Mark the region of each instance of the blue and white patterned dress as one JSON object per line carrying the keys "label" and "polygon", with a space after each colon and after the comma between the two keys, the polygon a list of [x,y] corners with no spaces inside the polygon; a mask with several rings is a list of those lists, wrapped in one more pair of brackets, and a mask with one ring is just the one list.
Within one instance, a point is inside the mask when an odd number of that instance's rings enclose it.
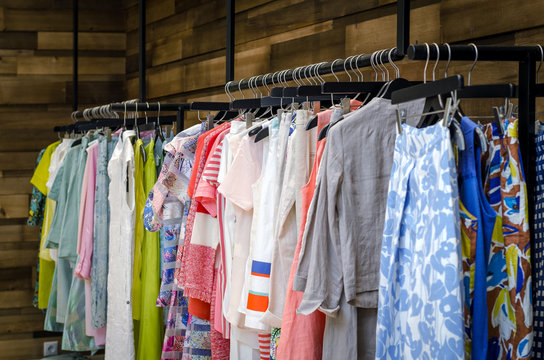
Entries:
{"label": "blue and white patterned dress", "polygon": [[463,313],[460,275],[461,271],[461,259],[457,176],[454,157],[448,129],[438,124],[420,130],[404,124],[395,144],[394,161],[390,179],[381,256],[377,332],[376,359],[464,359]]}

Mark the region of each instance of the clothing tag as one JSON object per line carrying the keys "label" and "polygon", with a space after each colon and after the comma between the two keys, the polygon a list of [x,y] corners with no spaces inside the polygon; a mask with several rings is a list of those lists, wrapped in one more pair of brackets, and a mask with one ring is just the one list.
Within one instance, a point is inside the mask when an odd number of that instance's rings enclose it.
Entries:
{"label": "clothing tag", "polygon": [[537,134],[538,135],[541,131],[541,122],[538,120],[536,120],[535,123],[535,134]]}
{"label": "clothing tag", "polygon": [[210,130],[214,128],[214,115],[212,114],[207,114],[208,129]]}
{"label": "clothing tag", "polygon": [[317,101],[313,102],[313,114],[316,115],[320,112],[320,108],[321,106],[320,101]]}
{"label": "clothing tag", "polygon": [[112,133],[110,128],[106,128],[106,132],[107,142],[110,142],[111,141],[111,137]]}
{"label": "clothing tag", "polygon": [[248,113],[244,115],[245,120],[246,124],[246,129],[249,129],[252,125],[252,123],[254,119],[254,115],[252,113]]}
{"label": "clothing tag", "polygon": [[343,112],[343,114],[346,114],[350,112],[350,99],[348,98],[342,98],[341,101],[341,105]]}
{"label": "clothing tag", "polygon": [[310,109],[310,102],[304,102],[303,105],[303,109],[309,111]]}

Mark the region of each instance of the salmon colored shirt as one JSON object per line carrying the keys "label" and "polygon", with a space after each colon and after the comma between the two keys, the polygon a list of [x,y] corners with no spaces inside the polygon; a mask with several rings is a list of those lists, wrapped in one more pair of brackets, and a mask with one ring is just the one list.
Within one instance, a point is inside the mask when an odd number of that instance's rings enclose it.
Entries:
{"label": "salmon colored shirt", "polygon": [[[282,320],[282,324],[280,340],[277,350],[277,359],[322,359],[322,354],[323,336],[325,325],[325,315],[317,310],[308,316],[296,314],[296,310],[300,304],[303,296],[302,292],[294,291],[293,288],[294,277],[297,267],[302,244],[302,237],[307,218],[308,210],[314,193],[319,166],[326,142],[326,138],[318,142],[315,159],[309,181],[301,190],[302,194],[302,216],[300,229],[288,283]],[[328,110],[318,114],[318,134],[324,126],[329,123],[332,112],[332,110]]]}

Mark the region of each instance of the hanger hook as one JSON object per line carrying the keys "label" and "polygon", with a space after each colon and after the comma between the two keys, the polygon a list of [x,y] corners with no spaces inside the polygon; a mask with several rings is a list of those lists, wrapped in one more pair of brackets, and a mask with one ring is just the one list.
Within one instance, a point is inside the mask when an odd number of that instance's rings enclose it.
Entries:
{"label": "hanger hook", "polygon": [[297,67],[293,70],[292,75],[293,81],[298,85],[296,86],[300,86],[300,83],[297,77],[297,73],[300,67]]}
{"label": "hanger hook", "polygon": [[124,128],[126,128],[126,122],[127,106],[126,107],[127,103],[126,100],[124,103],[123,101],[124,107],[124,113],[123,120]]}
{"label": "hanger hook", "polygon": [[242,95],[242,99],[245,99],[245,96],[241,89],[241,84],[243,80],[245,80],[244,78],[242,79],[238,82],[238,89],[239,91]]}
{"label": "hanger hook", "polygon": [[390,77],[389,70],[384,62],[384,57],[387,53],[388,51],[389,50],[385,49],[381,51],[380,56],[380,61],[383,67],[387,74],[387,76],[385,79],[385,71],[384,74],[384,80],[389,81],[390,79]]}
{"label": "hanger hook", "polygon": [[395,64],[392,58],[392,52],[397,49],[395,48],[393,48],[389,50],[388,56],[388,60],[390,64],[395,70],[395,78],[400,78],[400,71],[399,67]]}
{"label": "hanger hook", "polygon": [[[256,91],[257,89],[259,93],[261,98],[263,97],[263,94],[261,90],[259,85],[258,84],[259,76],[257,76],[255,80]],[[264,76],[261,76],[261,81],[263,77]]]}
{"label": "hanger hook", "polygon": [[321,75],[319,72],[319,70],[320,70],[322,66],[326,64],[326,62],[322,62],[318,65],[317,70],[317,76],[320,82],[320,84],[322,84],[326,81],[325,80]]}
{"label": "hanger hook", "polygon": [[290,84],[288,84],[287,75],[291,69],[288,69],[284,71],[283,78],[284,83],[286,87]]}
{"label": "hanger hook", "polygon": [[433,72],[432,76],[433,81],[435,81],[435,75],[436,69],[438,65],[440,58],[440,52],[439,45],[436,43],[432,43],[432,45],[434,45],[436,49],[437,55],[435,63],[433,68]]}
{"label": "hanger hook", "polygon": [[355,69],[353,66],[354,61],[356,66],[357,64],[357,59],[359,55],[353,55],[351,58],[350,62],[349,60],[349,67],[352,72],[357,76],[357,81],[361,81],[361,77],[360,79],[359,74]]}
{"label": "hanger hook", "polygon": [[358,63],[360,58],[364,56],[364,54],[358,54],[355,60],[355,65],[356,71],[360,76],[360,81],[364,81],[364,77],[362,72],[359,67],[359,65]]}
{"label": "hanger hook", "polygon": [[309,79],[308,78],[307,71],[309,70],[310,66],[308,65],[309,66],[304,66],[303,73],[305,80],[309,82],[308,83],[310,86],[312,83],[313,82]]}
{"label": "hanger hook", "polygon": [[346,67],[348,59],[350,59],[350,57],[349,57],[345,59],[344,58],[343,66],[345,73],[348,75],[350,83],[352,81],[352,77],[351,76],[347,70],[347,67]]}
{"label": "hanger hook", "polygon": [[159,125],[160,127],[160,101],[158,101],[157,104],[158,108],[157,113],[157,122]]}
{"label": "hanger hook", "polygon": [[374,51],[371,56],[371,65],[375,73],[374,81],[378,81],[378,72],[376,60],[377,51]]}
{"label": "hanger hook", "polygon": [[536,78],[536,82],[539,83],[539,73],[543,63],[544,59],[544,52],[543,47],[539,44],[536,45],[539,47],[539,48],[541,56],[540,63],[539,65],[536,74],[537,72]]}
{"label": "hanger hook", "polygon": [[274,79],[274,78],[277,73],[278,72],[274,72],[271,77],[272,86],[275,87],[276,85]]}
{"label": "hanger hook", "polygon": [[304,66],[302,66],[298,68],[297,73],[298,82],[300,83],[300,86],[305,86],[306,84],[302,76],[303,69],[304,71]]}
{"label": "hanger hook", "polygon": [[447,43],[443,44],[447,47],[448,51],[448,58],[444,73],[444,77],[446,78],[448,74],[448,71],[451,60],[451,48],[449,44]]}
{"label": "hanger hook", "polygon": [[135,105],[134,123],[135,127],[137,126],[138,112],[138,102],[136,102]]}
{"label": "hanger hook", "polygon": [[262,81],[263,85],[267,88],[268,94],[269,96],[270,94],[270,89],[267,83],[267,80],[270,75],[270,73],[268,73],[263,76]]}
{"label": "hanger hook", "polygon": [[469,71],[468,76],[468,84],[466,85],[470,86],[471,82],[471,74],[477,62],[478,58],[478,51],[477,46],[473,43],[471,43],[467,45],[469,45],[473,46],[475,51],[475,59]]}
{"label": "hanger hook", "polygon": [[428,82],[427,81],[426,78],[427,68],[429,63],[430,57],[430,49],[428,43],[425,43],[426,49],[427,54],[426,61],[424,68],[424,83]]}
{"label": "hanger hook", "polygon": [[230,84],[234,81],[231,80],[225,84],[225,92],[229,99],[229,102],[231,102],[236,99],[235,98],[231,93],[229,89]]}
{"label": "hanger hook", "polygon": [[310,68],[310,75],[312,80],[315,85],[319,85],[319,82],[317,78],[317,69],[319,64],[317,63],[313,64],[312,64]]}
{"label": "hanger hook", "polygon": [[338,59],[334,60],[331,64],[331,68],[330,66],[331,72],[335,78],[337,82],[339,82],[339,78],[337,76],[334,71],[334,64],[338,61],[342,61],[342,59]]}
{"label": "hanger hook", "polygon": [[[146,122],[146,124],[148,124],[148,120],[147,111],[144,111]],[[149,110],[149,104],[150,103],[146,102],[147,110]]]}

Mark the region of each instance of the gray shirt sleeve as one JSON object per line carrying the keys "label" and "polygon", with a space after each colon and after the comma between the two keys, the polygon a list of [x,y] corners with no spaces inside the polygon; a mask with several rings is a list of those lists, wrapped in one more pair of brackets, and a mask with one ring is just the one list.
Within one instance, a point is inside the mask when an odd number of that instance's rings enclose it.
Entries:
{"label": "gray shirt sleeve", "polygon": [[340,251],[340,237],[338,224],[339,220],[337,208],[337,202],[343,177],[343,156],[340,139],[337,132],[331,131],[328,136],[327,144],[320,167],[316,183],[316,187],[310,208],[304,236],[306,240],[305,252],[301,256],[297,271],[298,285],[301,285],[301,278],[306,278],[303,298],[297,312],[301,314],[307,315],[319,308],[323,312],[332,316],[339,308],[343,287],[342,265]]}

